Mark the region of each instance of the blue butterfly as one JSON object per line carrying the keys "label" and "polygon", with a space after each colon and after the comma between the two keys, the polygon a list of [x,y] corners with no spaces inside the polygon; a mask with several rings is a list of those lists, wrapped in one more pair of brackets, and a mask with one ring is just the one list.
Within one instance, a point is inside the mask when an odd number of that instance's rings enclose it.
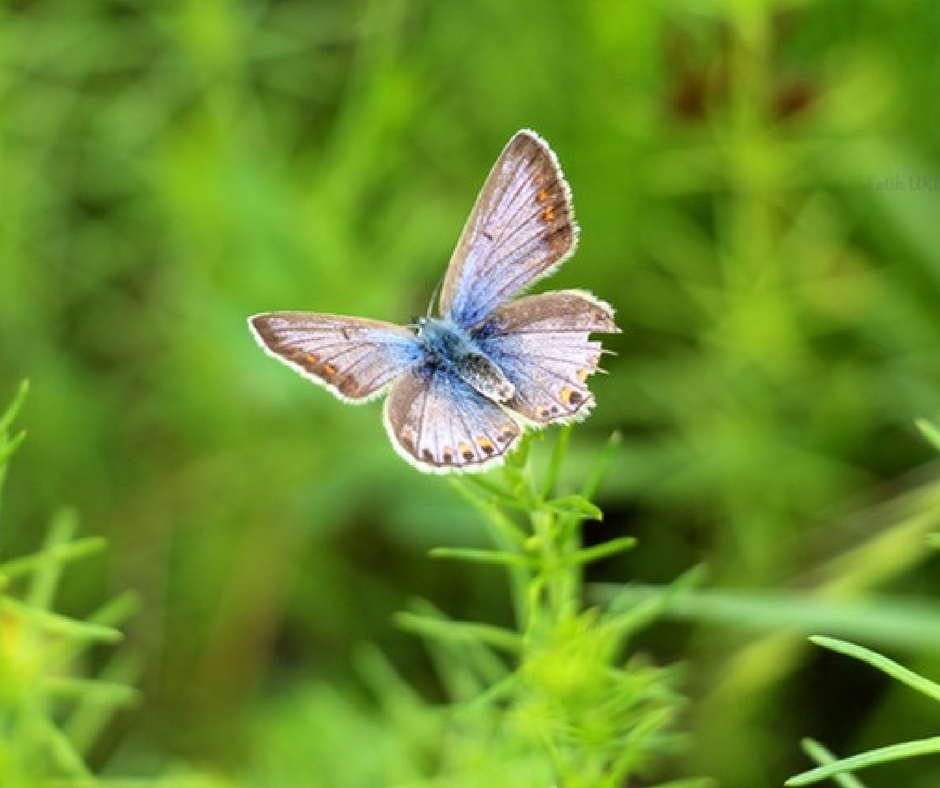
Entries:
{"label": "blue butterfly", "polygon": [[617,333],[612,307],[581,290],[563,290],[509,300],[537,280],[549,275],[574,253],[578,238],[569,189],[554,153],[538,134],[522,129],[509,141],[487,178],[447,268],[439,300],[440,317],[423,317],[411,328],[368,319],[301,312],[272,312],[252,316],[248,322],[261,347],[268,353],[346,402],[363,403],[389,390],[383,420],[395,451],[420,470],[428,472],[481,471],[497,465],[517,442],[525,427],[568,422],[586,416],[594,401],[585,380],[598,369],[602,343],[589,340],[590,332]]}

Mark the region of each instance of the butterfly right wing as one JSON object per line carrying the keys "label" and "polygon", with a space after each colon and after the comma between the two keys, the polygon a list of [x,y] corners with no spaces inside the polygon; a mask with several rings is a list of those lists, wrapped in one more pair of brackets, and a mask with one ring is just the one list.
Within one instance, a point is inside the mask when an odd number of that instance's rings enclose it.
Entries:
{"label": "butterfly right wing", "polygon": [[601,343],[590,339],[591,333],[618,333],[613,308],[583,290],[564,290],[523,297],[497,309],[472,332],[483,351],[503,372],[515,388],[514,397],[503,405],[537,426],[573,421],[586,416],[595,401],[587,385],[587,378],[597,371],[602,351]]}
{"label": "butterfly right wing", "polygon": [[426,353],[411,330],[385,322],[361,318],[301,312],[272,312],[249,317],[249,325],[260,346],[270,355],[314,382],[325,387],[341,400],[353,403],[367,402],[382,394],[390,383],[424,360]]}
{"label": "butterfly right wing", "polygon": [[393,385],[385,404],[384,422],[394,448],[404,459],[422,471],[440,473],[482,471],[499,464],[521,434],[521,427],[501,406],[483,396],[452,372],[432,364],[426,364],[414,368]]}

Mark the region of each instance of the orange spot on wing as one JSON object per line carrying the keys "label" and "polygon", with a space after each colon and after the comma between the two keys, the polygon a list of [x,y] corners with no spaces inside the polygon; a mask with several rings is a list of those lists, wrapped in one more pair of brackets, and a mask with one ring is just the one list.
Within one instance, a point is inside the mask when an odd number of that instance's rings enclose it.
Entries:
{"label": "orange spot on wing", "polygon": [[474,459],[475,456],[470,445],[465,443],[460,443],[458,446],[458,450],[463,458],[468,462]]}
{"label": "orange spot on wing", "polygon": [[548,188],[541,188],[537,193],[536,198],[537,202],[542,203],[548,200],[549,196]]}
{"label": "orange spot on wing", "polygon": [[339,371],[336,367],[328,363],[323,365],[323,372],[325,375],[330,377],[335,375]]}
{"label": "orange spot on wing", "polygon": [[492,455],[495,450],[493,443],[488,439],[484,437],[479,437],[476,441],[482,451],[488,455]]}
{"label": "orange spot on wing", "polygon": [[561,398],[565,405],[572,406],[576,406],[584,400],[584,396],[578,391],[568,387],[564,387],[561,392]]}
{"label": "orange spot on wing", "polygon": [[546,223],[550,223],[554,221],[555,217],[555,211],[553,207],[549,206],[542,213],[542,218]]}
{"label": "orange spot on wing", "polygon": [[313,365],[318,362],[318,357],[309,353],[304,354],[304,358],[309,364]]}

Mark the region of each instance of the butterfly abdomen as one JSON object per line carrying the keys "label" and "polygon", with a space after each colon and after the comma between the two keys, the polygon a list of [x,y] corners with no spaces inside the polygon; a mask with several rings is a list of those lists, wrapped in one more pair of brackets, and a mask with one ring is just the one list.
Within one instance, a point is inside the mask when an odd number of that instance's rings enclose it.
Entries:
{"label": "butterfly abdomen", "polygon": [[460,358],[455,367],[456,374],[474,389],[488,398],[501,403],[509,400],[515,395],[515,388],[498,366],[482,353],[471,352]]}

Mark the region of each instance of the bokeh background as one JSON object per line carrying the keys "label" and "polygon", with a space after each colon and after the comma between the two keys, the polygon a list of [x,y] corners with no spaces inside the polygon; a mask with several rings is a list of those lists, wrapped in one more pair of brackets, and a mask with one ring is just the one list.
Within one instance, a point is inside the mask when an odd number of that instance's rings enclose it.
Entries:
{"label": "bokeh background", "polygon": [[[132,588],[141,598],[126,644],[139,657],[142,703],[116,720],[94,757],[105,773],[144,776],[195,768],[241,786],[382,785],[383,759],[401,758],[418,733],[384,707],[356,665],[363,643],[376,647],[427,704],[443,698],[421,643],[395,627],[391,615],[419,596],[457,616],[505,622],[510,606],[492,572],[430,561],[429,546],[484,543],[480,521],[444,479],[422,476],[395,456],[380,425],[379,405],[348,408],[264,356],[246,331],[245,316],[272,308],[332,311],[405,322],[425,309],[482,180],[506,140],[520,127],[534,127],[554,145],[572,186],[583,238],[579,254],[544,287],[586,287],[616,306],[624,334],[611,340],[610,374],[595,380],[598,408],[573,434],[566,473],[577,480],[612,430],[624,436],[597,501],[608,514],[591,539],[637,534],[640,548],[597,569],[593,580],[661,585],[698,563],[707,566],[707,587],[756,606],[757,615],[677,613],[634,644],[656,662],[685,664],[689,741],[675,774],[710,774],[730,788],[776,785],[806,765],[798,738],[814,735],[842,753],[937,733],[932,708],[862,667],[807,645],[798,624],[814,605],[797,603],[786,617],[772,603],[788,595],[928,611],[940,633],[937,566],[925,539],[940,519],[938,471],[913,419],[940,415],[940,5],[930,0],[662,0],[658,2],[187,0],[10,0],[0,19],[0,399],[29,377],[28,440],[10,470],[0,537],[6,555],[36,547],[57,507],[74,505],[85,533],[108,537],[107,556],[70,575],[59,607],[80,616],[110,592]],[[940,675],[940,636],[908,637],[859,614],[858,638],[935,677]],[[872,785],[936,786],[934,763],[872,773]]]}

